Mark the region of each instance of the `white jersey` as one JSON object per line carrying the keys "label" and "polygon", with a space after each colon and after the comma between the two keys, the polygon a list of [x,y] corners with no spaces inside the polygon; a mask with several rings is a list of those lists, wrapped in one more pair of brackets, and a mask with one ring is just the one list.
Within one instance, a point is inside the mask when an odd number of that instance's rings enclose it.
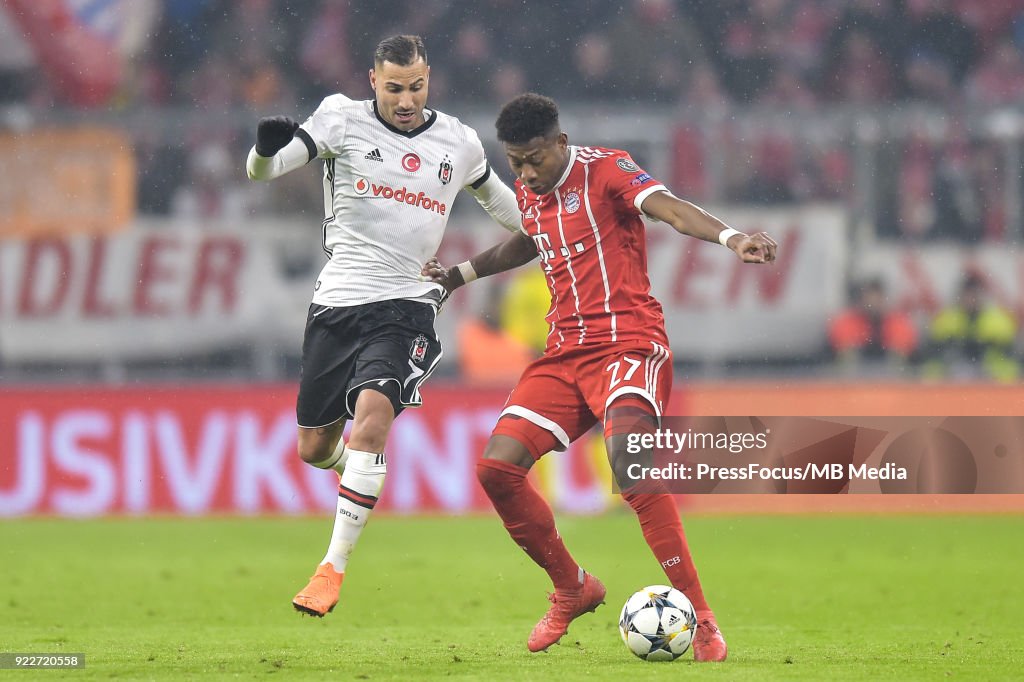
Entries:
{"label": "white jersey", "polygon": [[397,298],[437,301],[441,286],[421,280],[422,265],[437,253],[455,198],[462,187],[480,187],[490,172],[481,142],[474,130],[457,119],[437,111],[425,111],[426,123],[409,133],[396,129],[378,115],[374,100],[355,101],[339,94],[327,97],[296,133],[314,156],[324,159],[324,197],[323,248],[329,257],[316,282],[313,303],[341,307]]}

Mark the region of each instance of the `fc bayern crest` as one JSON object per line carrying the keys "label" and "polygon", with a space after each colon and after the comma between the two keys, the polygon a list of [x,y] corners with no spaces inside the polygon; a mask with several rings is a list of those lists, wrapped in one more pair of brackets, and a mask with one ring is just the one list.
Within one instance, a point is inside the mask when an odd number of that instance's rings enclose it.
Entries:
{"label": "fc bayern crest", "polygon": [[410,356],[413,362],[418,364],[422,362],[426,356],[429,345],[429,341],[425,335],[421,334],[414,339],[410,349]]}
{"label": "fc bayern crest", "polygon": [[447,155],[446,155],[439,166],[438,177],[442,185],[447,185],[451,180],[453,171],[453,167]]}
{"label": "fc bayern crest", "polygon": [[579,194],[574,191],[568,193],[565,198],[564,205],[567,213],[572,214],[578,211],[581,203]]}

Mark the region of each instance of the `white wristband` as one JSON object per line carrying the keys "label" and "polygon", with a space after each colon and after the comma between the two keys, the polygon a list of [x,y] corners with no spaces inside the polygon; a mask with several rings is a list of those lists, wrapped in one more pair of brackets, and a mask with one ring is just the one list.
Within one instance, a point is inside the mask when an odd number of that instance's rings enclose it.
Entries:
{"label": "white wristband", "polygon": [[740,235],[747,236],[739,231],[732,228],[727,227],[720,232],[718,236],[718,240],[722,246],[727,246],[728,239],[735,235]]}
{"label": "white wristband", "polygon": [[467,284],[477,279],[478,278],[477,274],[469,261],[466,261],[455,266],[462,276],[465,284]]}

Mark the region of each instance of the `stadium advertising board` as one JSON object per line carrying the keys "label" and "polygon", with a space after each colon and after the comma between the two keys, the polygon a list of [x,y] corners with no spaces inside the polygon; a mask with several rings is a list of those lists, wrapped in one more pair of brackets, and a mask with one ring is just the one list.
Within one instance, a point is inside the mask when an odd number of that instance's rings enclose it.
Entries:
{"label": "stadium advertising board", "polygon": [[[0,517],[37,514],[76,516],[152,514],[230,514],[331,512],[338,496],[336,475],[303,465],[295,454],[294,386],[264,386],[165,388],[6,390],[0,394],[0,452],[5,453],[0,471]],[[387,490],[377,508],[399,513],[489,511],[490,507],[475,479],[475,461],[483,447],[508,392],[433,387],[423,408],[408,411],[398,420],[389,440]],[[587,458],[599,453],[586,438],[537,474],[559,508],[580,512],[603,510],[611,496],[609,482]]]}
{"label": "stadium advertising board", "polygon": [[[323,262],[323,252],[298,249],[317,246],[316,239],[295,237],[318,227],[302,224],[255,222],[244,226],[199,227],[165,222],[141,222],[126,233],[114,235],[46,237],[0,243],[0,357],[14,361],[105,360],[113,358],[155,358],[265,344],[292,347],[300,336],[316,273]],[[818,349],[828,313],[842,302],[845,234],[839,209],[823,207],[794,210],[722,210],[740,229],[769,231],[781,242],[786,255],[771,269],[745,266],[719,245],[682,238],[663,225],[649,229],[652,287],[663,303],[674,350],[692,358],[751,353],[779,355]],[[504,238],[501,229],[451,230],[442,246],[441,258],[454,263]],[[456,320],[486,296],[487,286],[477,286],[457,295],[437,321],[442,339],[453,340]],[[459,349],[448,343],[449,358]]]}
{"label": "stadium advertising board", "polygon": [[280,321],[293,319],[300,333],[309,296],[307,281],[296,288],[280,270],[274,258],[278,241],[239,233],[136,229],[118,236],[59,237],[0,243],[0,319],[6,323],[0,338],[0,356],[15,360],[77,360],[173,356],[188,351],[203,352],[273,341],[281,328],[294,341],[293,329]]}
{"label": "stadium advertising board", "polygon": [[744,265],[732,252],[715,244],[686,239],[661,224],[650,229],[648,253],[653,292],[665,307],[666,327],[676,355],[714,360],[747,355],[780,356],[817,352],[822,345],[826,320],[844,301],[847,243],[844,212],[829,206],[809,206],[789,209],[751,209],[723,207],[711,209],[732,226],[747,233],[766,231],[780,243],[779,260],[769,267]]}
{"label": "stadium advertising board", "polygon": [[[0,393],[0,518],[29,515],[88,516],[166,514],[171,515],[332,513],[337,498],[337,476],[302,464],[295,453],[294,386],[277,384],[245,386],[7,389]],[[785,418],[714,417],[707,433],[726,429],[742,438],[764,434],[769,445],[784,445],[782,468],[805,467],[813,444],[834,443],[824,450],[827,462],[814,459],[824,489],[785,479],[696,478],[675,492],[714,493],[682,497],[697,509],[809,509],[816,503],[827,509],[951,508],[952,497],[937,503],[928,493],[959,492],[996,493],[957,496],[960,504],[980,509],[1024,509],[1024,459],[1015,449],[1024,420],[1013,416],[1024,395],[1019,386],[947,385],[924,392],[912,385],[795,385],[786,387],[746,384],[682,386],[673,396],[670,414],[776,414]],[[507,390],[474,388],[437,381],[425,389],[425,406],[405,412],[396,422],[388,443],[388,479],[378,509],[400,514],[493,512],[476,480],[475,465],[506,398]],[[622,504],[615,496],[599,430],[576,441],[567,452],[544,457],[534,469],[537,484],[560,512],[594,513]],[[864,469],[892,469],[882,459],[909,470],[910,479],[838,481],[830,472],[844,452],[842,443],[852,443],[851,462]],[[940,447],[924,459],[920,447],[922,428],[941,436],[956,436],[968,449],[954,448],[953,468],[947,467]],[[717,452],[713,464],[733,469],[743,464],[741,454]],[[899,495],[792,495],[805,492],[864,493],[879,492],[915,493],[911,503]],[[848,415],[889,414],[884,419],[826,418],[834,409]],[[851,426],[866,425],[874,439],[850,438]],[[964,489],[965,463],[978,485]],[[920,414],[985,416],[922,418]],[[678,428],[680,418],[669,418],[664,427]],[[956,475],[943,484],[943,474]]]}
{"label": "stadium advertising board", "polygon": [[[293,348],[302,331],[313,282],[324,255],[294,236],[309,225],[262,223],[213,230],[146,222],[123,234],[0,241],[0,357],[12,361],[98,360],[170,357],[260,345]],[[718,209],[744,231],[767,230],[781,241],[784,256],[770,268],[745,266],[719,245],[681,238],[665,226],[651,226],[649,253],[652,288],[664,306],[667,327],[677,358],[714,360],[749,355],[760,357],[816,353],[824,347],[827,319],[844,304],[848,265],[855,277],[879,274],[884,278],[894,302],[920,315],[922,320],[952,299],[965,272],[982,272],[999,303],[1018,312],[1024,305],[1024,261],[1018,251],[989,246],[971,250],[934,246],[911,249],[878,245],[864,262],[846,263],[846,237],[840,210],[821,207],[796,210]],[[478,308],[489,292],[487,286],[471,286],[457,293],[437,321],[449,362],[457,353],[455,326],[460,317]],[[495,229],[452,230],[443,242],[441,257],[446,262],[459,262],[503,237]]]}
{"label": "stadium advertising board", "polygon": [[135,216],[136,166],[133,151],[120,131],[94,128],[67,130],[36,130],[30,135],[0,134],[0,167],[4,180],[0,187],[0,239],[81,234],[110,234],[126,229]]}

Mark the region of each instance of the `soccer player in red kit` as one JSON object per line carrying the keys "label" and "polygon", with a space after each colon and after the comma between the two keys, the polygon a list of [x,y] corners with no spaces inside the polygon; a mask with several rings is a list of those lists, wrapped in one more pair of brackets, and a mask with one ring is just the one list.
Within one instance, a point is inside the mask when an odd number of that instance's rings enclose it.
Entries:
{"label": "soccer player in red kit", "polygon": [[517,174],[516,190],[522,217],[522,233],[448,270],[433,259],[424,266],[424,274],[452,290],[472,280],[514,268],[539,257],[551,291],[550,330],[545,353],[527,368],[507,402],[477,467],[478,478],[512,538],[549,574],[555,589],[549,610],[529,635],[528,649],[541,652],[565,635],[571,621],[603,603],[606,589],[596,577],[584,571],[569,553],[555,527],[551,508],[526,478],[532,464],[548,450],[563,450],[598,422],[603,423],[610,463],[625,500],[636,512],[644,536],[673,586],[687,594],[697,610],[698,626],[693,645],[696,661],[723,661],[728,649],[701,589],[674,499],[663,491],[631,485],[624,471],[637,458],[626,451],[626,433],[640,425],[653,430],[659,423],[671,390],[673,364],[660,303],[650,295],[643,215],[666,222],[682,234],[725,245],[750,264],[774,261],[777,245],[766,233],[747,235],[730,228],[695,205],[679,199],[637,165],[626,152],[605,148],[571,146],[560,128],[556,103],[533,93],[518,96],[503,108],[495,124],[512,170]]}

